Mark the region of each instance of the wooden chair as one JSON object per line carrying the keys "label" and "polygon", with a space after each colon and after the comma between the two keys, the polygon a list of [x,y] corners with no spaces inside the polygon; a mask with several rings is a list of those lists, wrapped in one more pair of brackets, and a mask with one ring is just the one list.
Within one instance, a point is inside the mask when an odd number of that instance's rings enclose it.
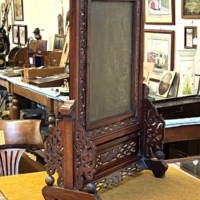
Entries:
{"label": "wooden chair", "polygon": [[4,176],[18,174],[19,172],[19,164],[22,154],[27,150],[42,149],[43,147],[43,142],[42,137],[40,131],[40,126],[41,120],[1,120],[0,123],[0,128],[3,132],[4,138],[4,143],[0,145],[0,176]]}

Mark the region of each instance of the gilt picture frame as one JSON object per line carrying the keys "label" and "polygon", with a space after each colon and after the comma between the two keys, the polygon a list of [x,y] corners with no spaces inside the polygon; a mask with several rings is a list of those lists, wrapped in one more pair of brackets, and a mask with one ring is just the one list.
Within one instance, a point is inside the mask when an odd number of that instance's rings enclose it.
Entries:
{"label": "gilt picture frame", "polygon": [[23,0],[13,0],[13,4],[14,14],[14,20],[17,21],[24,21],[23,5]]}
{"label": "gilt picture frame", "polygon": [[195,0],[189,0],[191,1],[186,0],[182,0],[181,3],[182,4],[181,7],[181,17],[184,19],[200,19],[200,11],[199,6],[200,8],[200,2]]}
{"label": "gilt picture frame", "polygon": [[146,29],[144,33],[144,62],[149,62],[154,63],[154,67],[159,69],[166,70],[173,70],[174,66],[174,44],[175,32],[170,30],[148,30]]}

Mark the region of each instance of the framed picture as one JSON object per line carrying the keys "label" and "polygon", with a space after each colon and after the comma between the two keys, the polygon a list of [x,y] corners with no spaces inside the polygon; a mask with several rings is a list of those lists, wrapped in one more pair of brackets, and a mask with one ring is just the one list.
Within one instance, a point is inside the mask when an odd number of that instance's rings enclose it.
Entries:
{"label": "framed picture", "polygon": [[12,35],[13,43],[19,45],[19,26],[17,25],[12,25]]}
{"label": "framed picture", "polygon": [[157,94],[159,96],[167,98],[165,97],[167,97],[173,82],[175,75],[175,71],[166,71],[168,70],[164,71],[161,79],[158,85]]}
{"label": "framed picture", "polygon": [[19,25],[19,44],[23,46],[26,45],[27,41],[27,25]]}
{"label": "framed picture", "polygon": [[182,7],[181,5],[182,9],[182,18],[187,19],[200,19],[200,8],[199,10],[200,5],[200,1],[194,0],[182,0]]}
{"label": "framed picture", "polygon": [[17,21],[23,21],[24,20],[23,11],[23,0],[13,0],[14,15],[14,20]]}
{"label": "framed picture", "polygon": [[197,27],[195,26],[185,26],[184,29],[184,48],[191,49],[196,49],[197,47]]}
{"label": "framed picture", "polygon": [[154,67],[153,66],[153,69],[151,65],[152,70],[149,75],[148,79],[146,83],[150,90],[149,92],[150,96],[154,96],[157,95],[157,92],[160,80],[161,80],[163,74],[163,70],[160,70]]}
{"label": "framed picture", "polygon": [[154,67],[163,70],[173,70],[174,66],[174,31],[154,30],[145,30],[144,37],[144,62],[149,62],[154,63]]}
{"label": "framed picture", "polygon": [[174,79],[172,83],[167,97],[172,98],[173,98],[177,97],[179,86],[180,76],[179,78],[179,73],[175,73]]}
{"label": "framed picture", "polygon": [[54,45],[53,50],[56,51],[63,51],[63,49],[65,42],[65,35],[55,34],[54,41]]}
{"label": "framed picture", "polygon": [[148,24],[159,24],[170,25],[174,25],[175,23],[175,0],[145,0],[145,23]]}

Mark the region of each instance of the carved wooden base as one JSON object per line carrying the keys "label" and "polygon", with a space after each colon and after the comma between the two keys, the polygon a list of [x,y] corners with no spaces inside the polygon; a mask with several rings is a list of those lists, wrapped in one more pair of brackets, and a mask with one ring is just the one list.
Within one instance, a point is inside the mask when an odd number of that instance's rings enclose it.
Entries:
{"label": "carved wooden base", "polygon": [[99,198],[97,194],[91,194],[84,192],[73,190],[66,189],[57,187],[49,186],[45,186],[42,191],[43,197],[44,195],[45,200],[58,200],[56,199],[65,200],[96,200],[100,200],[100,196]]}
{"label": "carved wooden base", "polygon": [[[42,191],[43,197],[44,195],[45,200],[55,200],[59,199],[64,200],[88,200],[101,200],[97,193],[93,194],[77,190],[74,190],[66,189],[54,186],[45,186]],[[142,170],[149,169],[147,170],[152,170],[153,173],[156,178],[163,178],[165,175],[166,170],[168,169],[168,165],[162,160],[152,159],[142,159],[137,163],[138,167]]]}

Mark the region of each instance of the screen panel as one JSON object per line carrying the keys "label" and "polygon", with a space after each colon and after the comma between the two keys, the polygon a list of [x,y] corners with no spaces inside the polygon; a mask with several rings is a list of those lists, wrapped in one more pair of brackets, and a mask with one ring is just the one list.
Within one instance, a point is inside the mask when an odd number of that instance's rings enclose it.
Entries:
{"label": "screen panel", "polygon": [[132,90],[131,86],[132,60],[133,51],[132,53],[133,8],[133,2],[118,2],[92,1],[91,6],[91,25],[90,58],[90,83],[89,87],[90,89],[90,115],[89,113],[90,122],[94,122],[100,120],[111,117],[129,113],[131,112],[131,94]]}

